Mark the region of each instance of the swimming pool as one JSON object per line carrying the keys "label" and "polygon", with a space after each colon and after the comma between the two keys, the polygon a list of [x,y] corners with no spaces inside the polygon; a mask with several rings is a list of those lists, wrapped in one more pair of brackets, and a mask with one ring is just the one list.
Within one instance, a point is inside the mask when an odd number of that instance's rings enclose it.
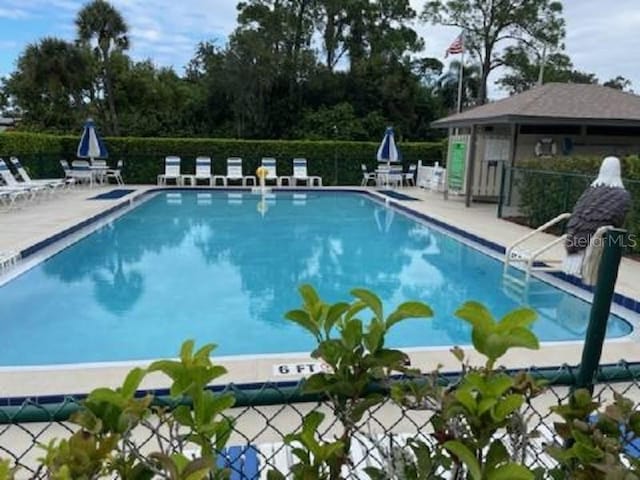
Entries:
{"label": "swimming pool", "polygon": [[[239,355],[310,351],[313,345],[303,330],[282,318],[285,312],[300,305],[296,286],[311,282],[328,302],[347,299],[350,288],[366,286],[382,297],[386,310],[410,298],[428,302],[436,313],[433,320],[408,320],[389,336],[389,344],[395,347],[431,347],[470,343],[468,326],[452,314],[466,299],[482,301],[498,316],[526,301],[541,314],[533,329],[544,342],[583,339],[590,306],[586,302],[539,280],[534,280],[527,300],[502,287],[502,263],[437,229],[358,193],[333,192],[279,193],[264,201],[248,192],[162,192],[0,287],[1,325],[0,365],[38,365],[139,360],[174,356],[182,340],[194,337],[199,344],[210,342],[219,344],[218,355]],[[632,332],[629,324],[616,316],[609,322],[608,337],[620,337]]]}

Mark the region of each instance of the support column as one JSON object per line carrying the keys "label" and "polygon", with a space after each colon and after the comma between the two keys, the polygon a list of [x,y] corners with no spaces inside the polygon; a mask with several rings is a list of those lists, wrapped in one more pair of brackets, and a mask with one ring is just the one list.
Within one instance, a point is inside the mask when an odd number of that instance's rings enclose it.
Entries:
{"label": "support column", "polygon": [[466,191],[465,206],[470,208],[472,201],[472,193],[476,159],[476,147],[477,127],[474,123],[471,127],[468,152],[468,161],[466,173],[466,185],[465,187]]}

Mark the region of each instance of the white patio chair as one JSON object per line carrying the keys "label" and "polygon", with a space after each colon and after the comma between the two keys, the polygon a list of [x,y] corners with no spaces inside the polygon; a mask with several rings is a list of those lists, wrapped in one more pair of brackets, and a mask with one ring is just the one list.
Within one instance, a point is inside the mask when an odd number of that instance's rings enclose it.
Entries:
{"label": "white patio chair", "polygon": [[103,159],[92,159],[90,162],[90,168],[93,174],[94,180],[98,183],[103,184],[106,180],[106,172],[108,169],[107,161]]}
{"label": "white patio chair", "polygon": [[416,185],[415,178],[417,170],[417,165],[415,164],[410,164],[408,172],[403,173],[403,183],[408,186],[414,186]]}
{"label": "white patio chair", "polygon": [[290,186],[291,182],[290,177],[280,176],[277,175],[277,163],[275,158],[269,157],[263,157],[261,161],[261,166],[267,169],[267,174],[265,177],[265,185],[270,181],[274,181],[277,186],[282,186],[282,182],[285,178]]}
{"label": "white patio chair", "polygon": [[118,160],[117,164],[115,169],[107,169],[105,173],[105,180],[108,184],[110,179],[114,179],[118,185],[125,185],[122,177],[121,172],[123,168],[123,160]]}
{"label": "white patio chair", "polygon": [[374,172],[369,172],[365,164],[361,164],[361,169],[363,176],[361,183],[361,186],[367,186],[371,180],[375,184],[377,184],[377,174]]}
{"label": "white patio chair", "polygon": [[178,187],[182,184],[182,179],[180,171],[181,158],[177,156],[166,156],[165,159],[165,173],[157,176],[157,185],[167,185],[167,180],[173,180]]}
{"label": "white patio chair", "polygon": [[231,157],[227,159],[227,170],[226,179],[227,183],[230,181],[241,181],[242,186],[246,186],[248,181],[252,181],[254,186],[256,186],[256,177],[252,175],[243,175],[242,163],[242,159],[238,157]]}
{"label": "white patio chair", "polygon": [[48,187],[41,185],[21,185],[14,177],[5,161],[0,157],[0,177],[4,185],[3,190],[7,191],[22,192],[27,192],[32,200],[39,194],[47,192]]}
{"label": "white patio chair", "polygon": [[197,186],[199,181],[201,182],[204,181],[208,186],[212,186],[213,179],[211,167],[211,158],[207,156],[198,156],[196,159],[196,164],[195,175],[190,176],[191,184],[193,186]]}
{"label": "white patio chair", "polygon": [[306,186],[314,186],[314,184],[318,186],[322,186],[322,178],[319,176],[312,176],[308,175],[307,162],[306,158],[293,158],[293,175],[290,184],[297,187],[298,181],[304,181]]}
{"label": "white patio chair", "polygon": [[73,177],[79,183],[87,183],[91,189],[93,187],[96,176],[95,172],[91,168],[89,161],[85,160],[75,160],[71,162],[71,168],[70,172]]}
{"label": "white patio chair", "polygon": [[25,186],[32,185],[36,186],[38,185],[47,187],[53,190],[59,190],[68,186],[74,180],[68,180],[59,178],[53,179],[32,179],[28,173],[21,164],[17,157],[10,157],[10,161],[22,179],[21,185]]}

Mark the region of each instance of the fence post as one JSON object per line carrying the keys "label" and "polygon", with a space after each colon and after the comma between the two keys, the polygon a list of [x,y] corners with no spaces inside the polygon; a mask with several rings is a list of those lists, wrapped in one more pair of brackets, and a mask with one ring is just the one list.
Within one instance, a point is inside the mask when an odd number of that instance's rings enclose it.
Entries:
{"label": "fence post", "polygon": [[598,272],[588,326],[585,339],[580,366],[577,376],[575,388],[586,388],[593,394],[593,384],[596,371],[599,365],[612,301],[621,257],[624,238],[626,231],[621,229],[610,229],[602,238],[604,248]]}
{"label": "fence post", "polygon": [[503,205],[505,201],[505,178],[507,170],[506,162],[502,162],[502,168],[500,185],[499,202],[497,212],[497,217],[502,219],[503,213]]}

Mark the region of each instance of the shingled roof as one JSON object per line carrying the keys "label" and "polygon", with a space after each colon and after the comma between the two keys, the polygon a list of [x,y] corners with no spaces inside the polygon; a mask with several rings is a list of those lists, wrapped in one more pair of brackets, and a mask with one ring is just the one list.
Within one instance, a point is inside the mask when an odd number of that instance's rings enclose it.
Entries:
{"label": "shingled roof", "polygon": [[544,122],[619,125],[640,126],[640,96],[603,86],[588,84],[549,83],[492,103],[476,107],[464,112],[439,119],[431,124],[435,127],[453,127],[468,126],[472,124],[523,123],[533,124]]}

